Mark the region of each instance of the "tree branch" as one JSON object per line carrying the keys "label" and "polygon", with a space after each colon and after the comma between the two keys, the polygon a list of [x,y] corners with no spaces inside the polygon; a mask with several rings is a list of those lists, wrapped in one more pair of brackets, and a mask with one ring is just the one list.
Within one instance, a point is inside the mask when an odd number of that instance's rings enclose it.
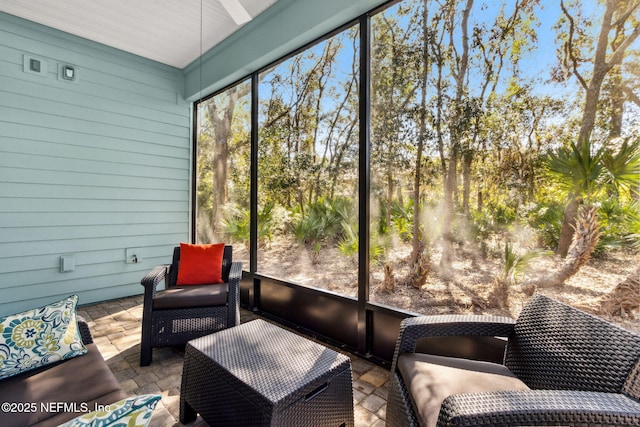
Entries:
{"label": "tree branch", "polygon": [[608,60],[607,66],[610,68],[621,63],[624,58],[624,54],[626,49],[640,36],[640,23],[638,23],[631,34],[624,40],[622,42],[611,56],[609,62]]}
{"label": "tree branch", "polygon": [[569,31],[569,38],[566,44],[566,50],[565,55],[568,55],[570,61],[572,66],[572,72],[576,77],[583,88],[586,90],[588,89],[588,85],[578,70],[578,61],[574,54],[573,49],[573,37],[575,30],[575,23],[574,19],[570,14],[566,8],[563,0],[561,0],[560,4],[562,11],[567,18],[570,26]]}
{"label": "tree branch", "polygon": [[627,99],[635,104],[640,107],[640,97],[633,92],[633,90],[626,86],[622,86],[621,90],[625,95]]}
{"label": "tree branch", "polygon": [[635,10],[640,6],[640,2],[633,2],[628,8],[625,12],[623,12],[619,18],[611,25],[615,27],[624,23]]}

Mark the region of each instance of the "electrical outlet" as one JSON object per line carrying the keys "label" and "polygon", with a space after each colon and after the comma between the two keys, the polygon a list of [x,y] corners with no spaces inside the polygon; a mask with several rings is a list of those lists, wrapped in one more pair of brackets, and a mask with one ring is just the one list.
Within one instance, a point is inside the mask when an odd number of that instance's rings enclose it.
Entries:
{"label": "electrical outlet", "polygon": [[126,249],[125,250],[125,262],[128,263],[134,264],[139,263],[141,263],[143,259],[142,257],[142,253],[140,248],[128,248]]}

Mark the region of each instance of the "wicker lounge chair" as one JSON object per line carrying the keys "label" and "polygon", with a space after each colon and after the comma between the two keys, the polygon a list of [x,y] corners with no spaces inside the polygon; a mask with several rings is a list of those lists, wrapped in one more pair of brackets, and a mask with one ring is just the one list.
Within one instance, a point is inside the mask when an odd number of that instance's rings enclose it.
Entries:
{"label": "wicker lounge chair", "polygon": [[[598,426],[640,426],[640,336],[537,293],[528,302],[516,322],[509,318],[472,315],[428,316],[405,319],[402,324],[393,360],[387,414],[387,426],[541,426],[545,425]],[[416,344],[422,336],[464,336],[508,337],[503,364],[485,362],[415,353]]]}
{"label": "wicker lounge chair", "polygon": [[[180,345],[184,345],[190,340],[239,324],[239,284],[242,274],[242,263],[232,261],[232,246],[225,246],[223,258],[222,273],[223,284],[176,287],[180,257],[180,246],[174,249],[172,264],[157,266],[144,277],[141,282],[145,289],[144,298],[140,366],[148,366],[152,360],[152,348]],[[157,284],[165,280],[165,290],[156,292]]]}

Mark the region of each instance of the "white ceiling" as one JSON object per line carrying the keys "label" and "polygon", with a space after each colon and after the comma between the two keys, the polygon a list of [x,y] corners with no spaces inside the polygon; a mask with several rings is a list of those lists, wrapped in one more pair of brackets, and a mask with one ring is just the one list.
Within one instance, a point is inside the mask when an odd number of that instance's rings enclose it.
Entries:
{"label": "white ceiling", "polygon": [[223,7],[222,2],[240,3],[251,17],[255,17],[278,0],[7,0],[0,0],[0,10],[29,20],[147,58],[182,69],[212,47],[219,43],[242,26],[235,23],[227,10]]}

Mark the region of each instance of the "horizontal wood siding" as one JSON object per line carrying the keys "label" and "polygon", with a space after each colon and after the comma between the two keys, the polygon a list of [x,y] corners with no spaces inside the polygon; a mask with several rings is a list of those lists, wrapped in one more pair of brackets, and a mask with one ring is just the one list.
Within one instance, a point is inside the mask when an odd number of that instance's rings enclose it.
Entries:
{"label": "horizontal wood siding", "polygon": [[[189,238],[190,148],[191,105],[182,97],[183,71],[54,30],[0,12],[0,316],[45,304],[77,293],[82,304],[142,293],[140,278],[155,265],[168,262],[174,245]],[[24,54],[46,60],[48,73],[44,76],[23,72]],[[58,79],[58,64],[69,64],[77,67],[78,83]],[[60,256],[75,254],[75,272],[60,273]],[[141,263],[125,264],[125,248],[140,248]]]}

